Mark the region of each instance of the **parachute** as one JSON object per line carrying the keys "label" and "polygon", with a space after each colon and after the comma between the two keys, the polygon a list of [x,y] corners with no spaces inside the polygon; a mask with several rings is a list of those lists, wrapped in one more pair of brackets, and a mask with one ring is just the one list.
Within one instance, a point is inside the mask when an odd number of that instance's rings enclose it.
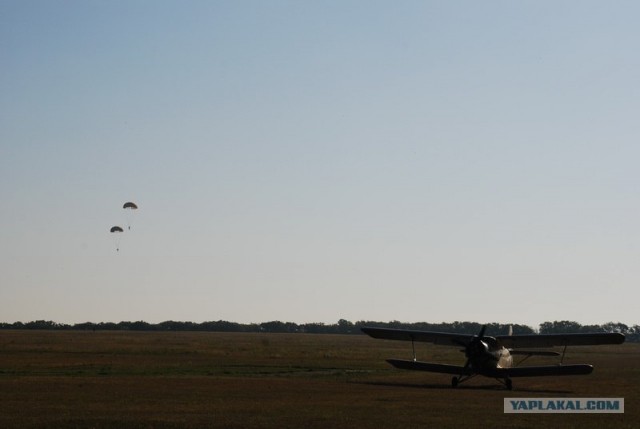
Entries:
{"label": "parachute", "polygon": [[126,202],[123,206],[124,211],[125,209],[125,213],[127,224],[127,229],[130,231],[133,218],[133,214],[134,210],[137,210],[138,208],[137,204],[133,202]]}
{"label": "parachute", "polygon": [[114,226],[110,228],[110,232],[112,235],[114,239],[114,241],[116,245],[116,250],[119,251],[119,247],[121,236],[121,234],[125,231],[119,226]]}
{"label": "parachute", "polygon": [[[137,210],[138,208],[137,204],[133,202],[126,202],[122,207],[125,212],[125,216],[126,220],[127,230],[130,230],[133,217],[134,210]],[[116,225],[110,228],[110,232],[113,238],[116,245],[116,251],[119,251],[119,247],[122,234],[125,230],[121,227]]]}

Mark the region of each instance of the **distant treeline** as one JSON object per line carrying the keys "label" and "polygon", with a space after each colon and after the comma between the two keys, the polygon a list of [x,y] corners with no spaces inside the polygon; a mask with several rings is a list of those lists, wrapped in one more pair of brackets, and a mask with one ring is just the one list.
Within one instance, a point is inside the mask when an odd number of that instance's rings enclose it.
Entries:
{"label": "distant treeline", "polygon": [[[182,331],[292,333],[335,334],[361,334],[360,327],[369,326],[402,329],[423,330],[469,334],[478,334],[483,324],[475,322],[467,322],[429,323],[425,322],[411,323],[405,323],[397,321],[386,322],[364,321],[352,322],[342,319],[335,324],[314,323],[300,324],[289,322],[274,321],[256,324],[244,324],[226,321],[210,321],[201,323],[172,321],[167,321],[156,324],[152,324],[142,321],[131,322],[127,321],[116,323],[105,322],[97,323],[88,322],[71,325],[58,323],[51,321],[39,320],[26,323],[19,322],[11,323],[0,323],[0,329],[55,330],[74,330],[147,331]],[[542,322],[537,331],[542,334],[593,332],[618,332],[624,334],[629,342],[640,342],[640,325],[628,326],[622,323],[611,322],[601,325],[584,325],[571,321]],[[486,331],[487,335],[507,335],[511,326],[514,335],[531,334],[537,333],[534,329],[526,325],[512,324],[488,323]]]}

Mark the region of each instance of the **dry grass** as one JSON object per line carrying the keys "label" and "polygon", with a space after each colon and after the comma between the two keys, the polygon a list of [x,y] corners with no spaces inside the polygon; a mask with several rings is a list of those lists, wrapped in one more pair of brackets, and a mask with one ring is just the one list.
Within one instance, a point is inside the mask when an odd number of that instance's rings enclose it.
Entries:
{"label": "dry grass", "polygon": [[[573,348],[565,359],[567,363],[592,363],[597,367],[591,376],[574,377],[515,379],[514,391],[508,392],[493,380],[477,378],[455,390],[449,387],[450,377],[446,375],[397,371],[389,367],[383,360],[389,357],[409,358],[411,353],[408,343],[374,340],[364,336],[259,334],[185,333],[67,332],[0,331],[0,428],[316,428],[361,428],[490,427],[501,426],[521,428],[538,427],[600,428],[604,426],[640,428],[640,344],[629,344],[609,347]],[[503,397],[594,397],[625,397],[625,415],[503,415]],[[465,358],[455,349],[422,345],[418,349],[420,359],[440,362],[461,363]]]}

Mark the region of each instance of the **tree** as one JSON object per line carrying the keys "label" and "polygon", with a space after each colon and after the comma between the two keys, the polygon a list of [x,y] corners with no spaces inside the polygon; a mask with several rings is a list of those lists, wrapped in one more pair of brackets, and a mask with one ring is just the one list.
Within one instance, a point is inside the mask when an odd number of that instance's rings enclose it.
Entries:
{"label": "tree", "polygon": [[579,333],[581,330],[581,326],[579,323],[571,321],[555,321],[553,322],[545,322],[540,325],[540,334],[549,334],[572,333]]}

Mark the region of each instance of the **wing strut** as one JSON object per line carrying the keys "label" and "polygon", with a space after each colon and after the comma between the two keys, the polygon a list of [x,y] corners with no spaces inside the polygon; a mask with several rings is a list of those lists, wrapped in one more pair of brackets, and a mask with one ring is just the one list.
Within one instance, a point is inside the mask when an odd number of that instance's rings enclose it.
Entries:
{"label": "wing strut", "polygon": [[413,337],[412,337],[411,341],[412,343],[413,359],[414,362],[418,361],[417,360],[415,349],[415,345]]}
{"label": "wing strut", "polygon": [[562,366],[563,362],[565,355],[567,347],[567,345],[565,345],[563,351],[560,363]]}

